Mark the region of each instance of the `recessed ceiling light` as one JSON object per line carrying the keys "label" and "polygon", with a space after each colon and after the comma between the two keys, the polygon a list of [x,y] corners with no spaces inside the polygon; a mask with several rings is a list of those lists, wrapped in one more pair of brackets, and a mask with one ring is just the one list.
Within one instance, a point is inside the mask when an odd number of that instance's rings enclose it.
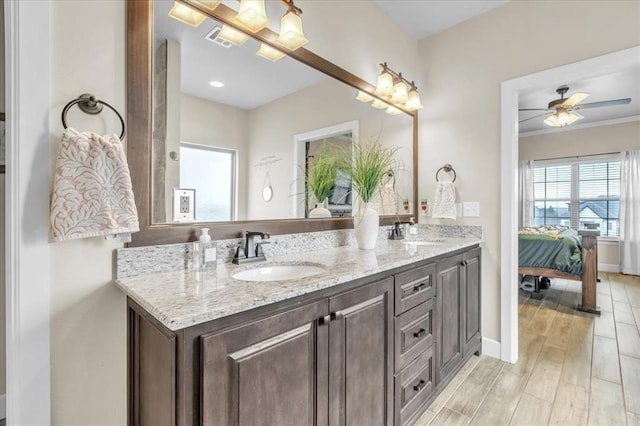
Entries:
{"label": "recessed ceiling light", "polygon": [[212,87],[219,88],[223,87],[224,85],[225,84],[219,81],[210,81],[209,83]]}

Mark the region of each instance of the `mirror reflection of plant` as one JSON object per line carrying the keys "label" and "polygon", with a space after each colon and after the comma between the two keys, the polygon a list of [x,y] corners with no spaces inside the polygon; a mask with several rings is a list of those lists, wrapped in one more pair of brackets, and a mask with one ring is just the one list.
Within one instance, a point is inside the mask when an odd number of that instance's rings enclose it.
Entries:
{"label": "mirror reflection of plant", "polygon": [[339,165],[337,157],[325,149],[317,153],[309,163],[306,180],[308,186],[317,202],[321,203],[328,198],[335,183]]}
{"label": "mirror reflection of plant", "polygon": [[353,156],[351,163],[349,158],[342,157],[340,166],[346,170],[352,181],[353,189],[364,203],[369,203],[377,192],[381,191],[381,186],[383,179],[390,172],[394,172],[396,168],[396,154],[399,148],[395,146],[385,146],[376,141],[368,144],[364,144],[360,142],[354,142],[353,147]]}

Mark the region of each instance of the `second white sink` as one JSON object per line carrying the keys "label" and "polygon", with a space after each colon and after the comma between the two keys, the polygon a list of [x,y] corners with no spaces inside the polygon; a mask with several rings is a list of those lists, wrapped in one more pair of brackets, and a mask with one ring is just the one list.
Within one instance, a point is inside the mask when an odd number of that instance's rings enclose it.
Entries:
{"label": "second white sink", "polygon": [[310,264],[301,264],[265,265],[240,271],[231,276],[235,279],[246,281],[258,281],[262,282],[275,281],[281,281],[297,279],[313,276],[328,271],[325,267],[319,264]]}

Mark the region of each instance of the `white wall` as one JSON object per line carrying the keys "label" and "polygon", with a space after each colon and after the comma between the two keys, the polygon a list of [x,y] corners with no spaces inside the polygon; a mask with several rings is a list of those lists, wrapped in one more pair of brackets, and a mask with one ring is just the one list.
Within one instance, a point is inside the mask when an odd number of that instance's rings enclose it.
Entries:
{"label": "white wall", "polygon": [[[5,303],[5,274],[6,270],[5,261],[5,209],[6,205],[5,200],[5,174],[0,174],[0,395],[4,395],[6,391],[6,369],[5,344],[6,340],[5,331],[6,320]],[[0,7],[0,112],[6,112],[5,103],[5,91],[4,89],[5,75],[4,20],[4,2]],[[5,407],[0,407],[1,412]]]}
{"label": "white wall", "polygon": [[182,94],[181,99],[181,141],[191,143],[238,150],[237,160],[238,164],[238,192],[238,220],[247,220],[247,175],[249,171],[248,162],[248,150],[247,143],[249,127],[249,113],[245,110],[217,103],[193,96]]}
{"label": "white wall", "polygon": [[[123,245],[99,238],[91,238],[77,241],[50,244],[51,252],[51,424],[68,426],[109,425],[126,425],[126,308],[124,295],[112,283],[113,250]],[[65,104],[85,92],[90,92],[114,106],[121,114],[125,115],[125,6],[123,1],[95,1],[85,2],[52,0],[51,63],[51,76],[50,154],[52,165],[57,152],[61,133],[60,112]],[[107,110],[98,116],[91,118],[74,107],[69,113],[68,122],[77,129],[108,133],[119,132],[119,124]]]}
{"label": "white wall", "polygon": [[[445,163],[451,163],[459,174],[456,183],[459,201],[477,201],[481,203],[481,218],[462,218],[457,222],[483,226],[484,236],[482,270],[483,293],[482,298],[482,335],[499,342],[500,330],[500,120],[500,83],[506,80],[640,44],[640,3],[616,1],[560,1],[548,2],[516,0],[419,42],[420,85],[424,108],[420,115],[420,196],[433,196],[435,185],[434,173]],[[570,48],[549,48],[549,28],[566,28],[568,16],[572,22],[580,22],[579,35],[571,37]]]}
{"label": "white wall", "polygon": [[[584,129],[568,127],[558,132],[519,137],[519,160],[537,160],[575,156],[593,155],[630,150],[640,148],[640,121],[585,128]],[[619,242],[608,242],[600,241],[598,248],[598,262],[602,268],[619,271]]]}

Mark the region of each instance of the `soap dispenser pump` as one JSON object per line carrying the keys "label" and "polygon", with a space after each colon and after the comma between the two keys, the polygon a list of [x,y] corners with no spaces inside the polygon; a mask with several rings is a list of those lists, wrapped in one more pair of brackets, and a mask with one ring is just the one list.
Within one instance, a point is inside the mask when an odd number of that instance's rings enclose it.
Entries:
{"label": "soap dispenser pump", "polygon": [[211,237],[209,234],[209,228],[202,228],[201,230],[201,234],[199,238],[199,242],[202,244],[207,244],[211,242]]}

